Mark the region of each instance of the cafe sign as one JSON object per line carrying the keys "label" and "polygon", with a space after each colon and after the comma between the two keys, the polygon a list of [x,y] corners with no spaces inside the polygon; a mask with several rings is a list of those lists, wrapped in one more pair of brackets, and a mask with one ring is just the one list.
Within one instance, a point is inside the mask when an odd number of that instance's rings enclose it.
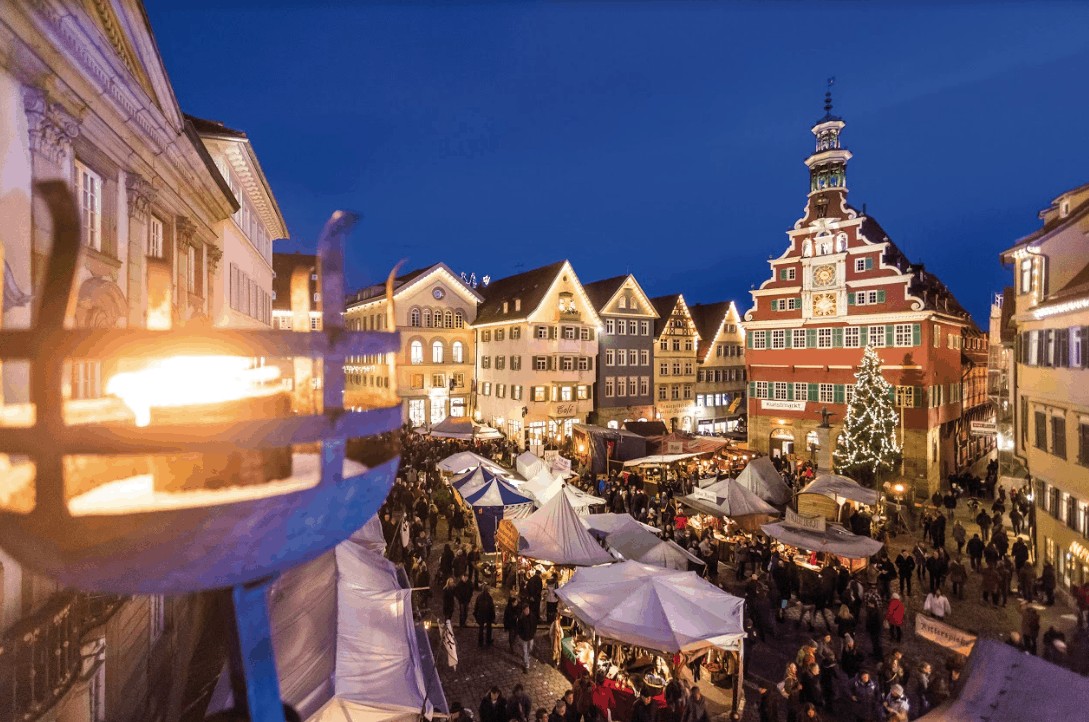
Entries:
{"label": "cafe sign", "polygon": [[559,404],[555,406],[556,416],[561,417],[572,417],[576,415],[576,404],[572,403],[568,404]]}
{"label": "cafe sign", "polygon": [[826,519],[822,516],[807,516],[799,514],[787,507],[784,522],[786,526],[817,532],[824,532],[826,529]]}

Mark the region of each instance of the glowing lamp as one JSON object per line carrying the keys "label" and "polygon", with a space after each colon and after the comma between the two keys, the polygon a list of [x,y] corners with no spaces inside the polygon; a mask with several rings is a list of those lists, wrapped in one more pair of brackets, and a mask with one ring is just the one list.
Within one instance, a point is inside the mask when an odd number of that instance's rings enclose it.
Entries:
{"label": "glowing lamp", "polygon": [[[393,386],[372,397],[344,400],[344,361],[351,356],[393,355],[399,348],[398,332],[346,331],[343,318],[343,242],[356,217],[342,212],[334,214],[319,237],[318,252],[324,299],[321,331],[168,328],[170,303],[149,294],[149,329],[65,328],[81,248],[78,209],[65,183],[57,181],[38,185],[51,214],[54,237],[35,329],[0,330],[0,359],[30,362],[30,404],[0,405],[0,545],[19,562],[71,588],[110,594],[184,594],[213,589],[229,591],[234,610],[235,700],[252,720],[283,720],[268,620],[267,587],[278,572],[317,557],[362,527],[380,506],[393,482],[399,461],[397,443],[375,437],[400,428],[400,408]],[[72,359],[96,361],[113,372],[106,384],[107,398],[84,401],[64,399],[65,364]],[[391,302],[388,327],[394,327]]]}

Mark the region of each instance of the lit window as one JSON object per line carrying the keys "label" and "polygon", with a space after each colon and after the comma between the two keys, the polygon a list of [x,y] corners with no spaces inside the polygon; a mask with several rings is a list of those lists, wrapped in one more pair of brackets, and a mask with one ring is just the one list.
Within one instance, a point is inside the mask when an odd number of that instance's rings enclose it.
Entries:
{"label": "lit window", "polygon": [[418,340],[413,340],[410,345],[410,363],[415,365],[423,363],[423,347],[422,342]]}
{"label": "lit window", "polygon": [[787,400],[788,396],[788,384],[784,382],[774,382],[772,385],[772,397],[776,400]]}
{"label": "lit window", "polygon": [[432,345],[432,363],[443,363],[444,349],[443,343],[440,341],[434,341]]}
{"label": "lit window", "polygon": [[409,319],[409,325],[412,327],[420,327],[421,323],[421,316],[419,308],[412,308],[410,312]]}
{"label": "lit window", "polygon": [[80,212],[82,228],[82,239],[84,244],[96,250],[102,251],[102,180],[99,175],[80,162],[76,160],[77,198]]}
{"label": "lit window", "polygon": [[833,339],[832,334],[832,328],[820,328],[818,331],[818,348],[831,348]]}
{"label": "lit window", "polygon": [[857,327],[848,327],[844,329],[844,345],[848,348],[858,348],[860,345],[860,329]]}
{"label": "lit window", "polygon": [[1020,265],[1020,293],[1030,293],[1033,289],[1033,262],[1031,258],[1026,258],[1021,260]]}
{"label": "lit window", "polygon": [[156,258],[163,258],[164,253],[163,248],[163,222],[155,216],[150,217],[148,256]]}
{"label": "lit window", "polygon": [[886,346],[886,330],[884,325],[875,325],[868,327],[868,344],[873,347],[878,348]]}
{"label": "lit window", "polygon": [[452,358],[453,362],[459,364],[464,363],[464,346],[461,341],[454,341],[452,345]]}
{"label": "lit window", "polygon": [[818,401],[822,403],[834,403],[834,385],[832,384],[820,383],[818,390]]}
{"label": "lit window", "polygon": [[896,386],[896,405],[900,407],[913,407],[915,404],[915,388],[911,386]]}

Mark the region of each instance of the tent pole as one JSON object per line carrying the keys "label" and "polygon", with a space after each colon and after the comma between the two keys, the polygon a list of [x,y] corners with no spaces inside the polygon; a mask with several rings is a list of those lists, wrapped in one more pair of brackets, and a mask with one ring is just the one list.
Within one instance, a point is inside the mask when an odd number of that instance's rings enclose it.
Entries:
{"label": "tent pole", "polygon": [[737,672],[735,676],[734,691],[732,705],[732,711],[735,716],[737,714],[740,701],[740,697],[743,687],[744,664],[743,645],[742,641],[742,647],[736,652],[738,659]]}
{"label": "tent pole", "polygon": [[591,680],[596,683],[597,661],[599,653],[599,643],[600,639],[595,630],[593,633],[594,637],[593,638],[594,643],[593,650],[593,658],[591,661],[590,670]]}

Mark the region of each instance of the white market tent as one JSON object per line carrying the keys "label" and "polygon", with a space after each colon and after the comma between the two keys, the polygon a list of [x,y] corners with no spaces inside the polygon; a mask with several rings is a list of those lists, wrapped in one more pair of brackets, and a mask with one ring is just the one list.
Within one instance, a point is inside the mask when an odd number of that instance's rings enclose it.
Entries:
{"label": "white market tent", "polygon": [[[323,722],[380,722],[387,720],[408,722],[447,708],[425,631],[414,622],[410,587],[399,567],[351,539],[313,560],[286,571],[275,583],[270,598],[270,622],[282,698],[305,719]],[[228,709],[232,704],[228,670],[224,670],[209,707],[209,713]]]}
{"label": "white market tent", "polygon": [[542,472],[551,474],[549,466],[544,460],[527,450],[515,458],[515,468],[520,476],[528,480],[531,480]]}
{"label": "white market tent", "polygon": [[474,493],[485,486],[498,479],[506,481],[499,473],[482,465],[476,467],[465,473],[455,477],[451,481],[451,487],[457,491],[463,498]]}
{"label": "white market tent", "polygon": [[671,570],[688,571],[690,563],[705,565],[702,560],[671,540],[663,540],[640,526],[637,521],[634,525],[628,525],[606,536],[605,540],[608,548],[620,554],[625,559]]}
{"label": "white market tent", "polygon": [[578,514],[588,514],[591,506],[601,506],[605,505],[605,500],[587,493],[566,483],[562,478],[550,476],[548,472],[542,471],[519,489],[523,493],[527,493],[533,497],[538,506],[542,506],[558,493],[565,493]]}
{"label": "white market tent", "polygon": [[524,477],[528,480],[521,488],[524,493],[528,493],[541,503],[547,502],[553,496],[558,492],[563,480],[553,475],[546,468],[540,468],[531,476]]}
{"label": "white market tent", "polygon": [[736,481],[744,487],[758,496],[765,501],[778,505],[784,505],[790,502],[792,496],[792,492],[785,482],[770,457],[762,456],[751,460],[737,477]]}
{"label": "white market tent", "polygon": [[435,467],[444,472],[457,474],[467,472],[479,466],[483,466],[493,473],[502,474],[509,474],[509,471],[493,461],[472,452],[465,451],[456,453],[437,463]]}
{"label": "white market tent", "polygon": [[919,718],[928,722],[983,722],[990,720],[1005,722],[1029,722],[1085,719],[1089,705],[1089,680],[1071,671],[992,639],[981,638],[976,642],[970,655],[955,697]]}
{"label": "white market tent", "polygon": [[448,417],[432,426],[428,433],[431,437],[467,440],[484,440],[501,438],[502,434],[494,428],[473,423],[468,417]]}
{"label": "white market tent", "polygon": [[723,479],[702,489],[694,490],[692,494],[681,497],[680,501],[686,505],[706,514],[733,519],[738,525],[751,531],[761,523],[779,515],[777,510],[734,479]]}
{"label": "white market tent", "polygon": [[518,533],[518,547],[515,551],[519,555],[560,565],[589,566],[612,563],[615,559],[601,547],[582,523],[566,494],[556,494],[544,505],[528,517],[509,520]]}
{"label": "white market tent", "polygon": [[826,552],[850,559],[867,559],[875,554],[883,547],[883,543],[868,537],[856,535],[836,524],[828,524],[823,531],[790,526],[785,522],[776,522],[762,525],[761,529],[767,536],[795,547],[809,551]]}
{"label": "white market tent", "polygon": [[879,498],[878,492],[864,487],[848,477],[831,473],[823,472],[817,474],[815,478],[798,493],[802,494],[811,493],[820,494],[832,498],[839,503],[847,500],[871,506],[876,505]]}
{"label": "white market tent", "polygon": [[585,527],[598,538],[605,538],[610,534],[630,526],[637,526],[653,533],[659,533],[659,529],[650,525],[640,522],[628,513],[598,513],[580,516],[580,520]]}
{"label": "white market tent", "polygon": [[678,454],[663,454],[647,456],[623,462],[625,467],[640,466],[659,466],[698,456],[700,455],[696,453],[682,453]]}
{"label": "white market tent", "polygon": [[555,591],[575,617],[602,638],[664,653],[691,652],[713,647],[740,652],[745,634],[743,623],[743,600],[727,593],[692,572],[672,571],[634,561],[625,561],[614,565],[576,570],[569,582]]}

